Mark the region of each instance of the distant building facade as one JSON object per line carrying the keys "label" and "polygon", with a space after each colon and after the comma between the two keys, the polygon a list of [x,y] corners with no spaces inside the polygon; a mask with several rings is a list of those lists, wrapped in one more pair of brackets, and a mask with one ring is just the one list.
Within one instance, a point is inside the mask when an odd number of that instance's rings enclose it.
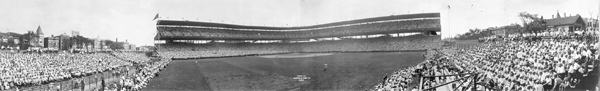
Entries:
{"label": "distant building facade", "polygon": [[598,19],[590,18],[584,18],[584,22],[585,22],[587,28],[596,28],[596,30],[599,26],[598,25],[598,22],[599,24]]}
{"label": "distant building facade", "polygon": [[565,17],[559,17],[561,16],[557,14],[557,17],[552,19],[548,19],[544,21],[546,21],[546,25],[548,29],[559,31],[563,30],[566,31],[572,31],[578,29],[582,29],[586,28],[586,23],[582,18],[580,15],[570,16],[566,16],[566,14],[565,13]]}
{"label": "distant building facade", "polygon": [[59,36],[50,36],[52,37],[48,37],[44,38],[44,48],[46,48],[50,50],[59,50],[61,47],[61,37]]}
{"label": "distant building facade", "polygon": [[0,35],[0,49],[10,49],[18,47],[18,44],[19,42],[17,37],[14,37],[10,35]]}
{"label": "distant building facade", "polygon": [[35,45],[35,47],[43,47],[44,43],[44,33],[42,31],[41,26],[38,26],[38,27],[35,33],[37,35],[32,39],[35,41],[32,41],[33,45]]}
{"label": "distant building facade", "polygon": [[20,44],[19,45],[20,49],[36,49],[34,50],[41,49],[43,46],[44,48],[44,35],[40,26],[39,25],[37,29],[34,33],[34,31],[27,31],[29,32],[25,34],[20,37],[19,39]]}
{"label": "distant building facade", "polygon": [[62,34],[56,37],[59,37],[59,49],[62,50],[66,50],[70,49],[72,44],[70,38],[70,36],[66,34]]}

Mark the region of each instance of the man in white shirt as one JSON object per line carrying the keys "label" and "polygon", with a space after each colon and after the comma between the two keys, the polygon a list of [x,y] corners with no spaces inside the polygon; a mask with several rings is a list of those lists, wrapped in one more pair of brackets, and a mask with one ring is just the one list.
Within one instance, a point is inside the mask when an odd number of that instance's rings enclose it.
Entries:
{"label": "man in white shirt", "polygon": [[558,74],[565,73],[565,70],[563,66],[561,65],[557,67],[556,66],[555,70]]}
{"label": "man in white shirt", "polygon": [[324,64],[324,71],[327,71],[327,64]]}
{"label": "man in white shirt", "polygon": [[579,69],[580,65],[576,63],[572,63],[574,64],[570,66],[572,67],[569,67],[569,73],[574,73]]}

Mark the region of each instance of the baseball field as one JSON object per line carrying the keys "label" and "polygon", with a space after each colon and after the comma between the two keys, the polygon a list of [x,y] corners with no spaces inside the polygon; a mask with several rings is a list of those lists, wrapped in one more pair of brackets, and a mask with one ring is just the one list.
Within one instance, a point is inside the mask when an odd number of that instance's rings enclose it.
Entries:
{"label": "baseball field", "polygon": [[175,60],[159,73],[159,76],[152,79],[144,90],[154,91],[173,90],[364,90],[369,89],[381,82],[383,77],[387,74],[391,74],[396,70],[415,65],[424,60],[423,51],[411,51],[409,52],[380,52],[358,53],[300,53],[262,56],[238,57],[204,59],[182,60]]}

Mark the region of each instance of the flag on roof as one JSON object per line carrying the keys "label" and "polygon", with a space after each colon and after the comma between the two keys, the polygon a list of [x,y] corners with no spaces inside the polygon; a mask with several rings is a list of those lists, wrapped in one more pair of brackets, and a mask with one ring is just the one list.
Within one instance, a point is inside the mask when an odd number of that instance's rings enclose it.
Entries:
{"label": "flag on roof", "polygon": [[159,14],[157,13],[154,18],[153,20],[157,20],[155,19],[159,18]]}

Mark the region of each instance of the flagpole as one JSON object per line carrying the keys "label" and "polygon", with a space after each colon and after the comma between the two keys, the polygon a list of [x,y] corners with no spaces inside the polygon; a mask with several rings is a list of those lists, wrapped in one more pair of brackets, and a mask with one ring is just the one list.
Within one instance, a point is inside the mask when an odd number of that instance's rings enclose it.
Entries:
{"label": "flagpole", "polygon": [[445,31],[450,31],[451,29],[450,22],[451,24],[450,19],[451,19],[450,16],[450,11],[449,11],[451,8],[449,4],[448,7],[448,11],[447,9],[448,15],[448,17],[446,18],[448,22],[447,23],[448,30]]}

